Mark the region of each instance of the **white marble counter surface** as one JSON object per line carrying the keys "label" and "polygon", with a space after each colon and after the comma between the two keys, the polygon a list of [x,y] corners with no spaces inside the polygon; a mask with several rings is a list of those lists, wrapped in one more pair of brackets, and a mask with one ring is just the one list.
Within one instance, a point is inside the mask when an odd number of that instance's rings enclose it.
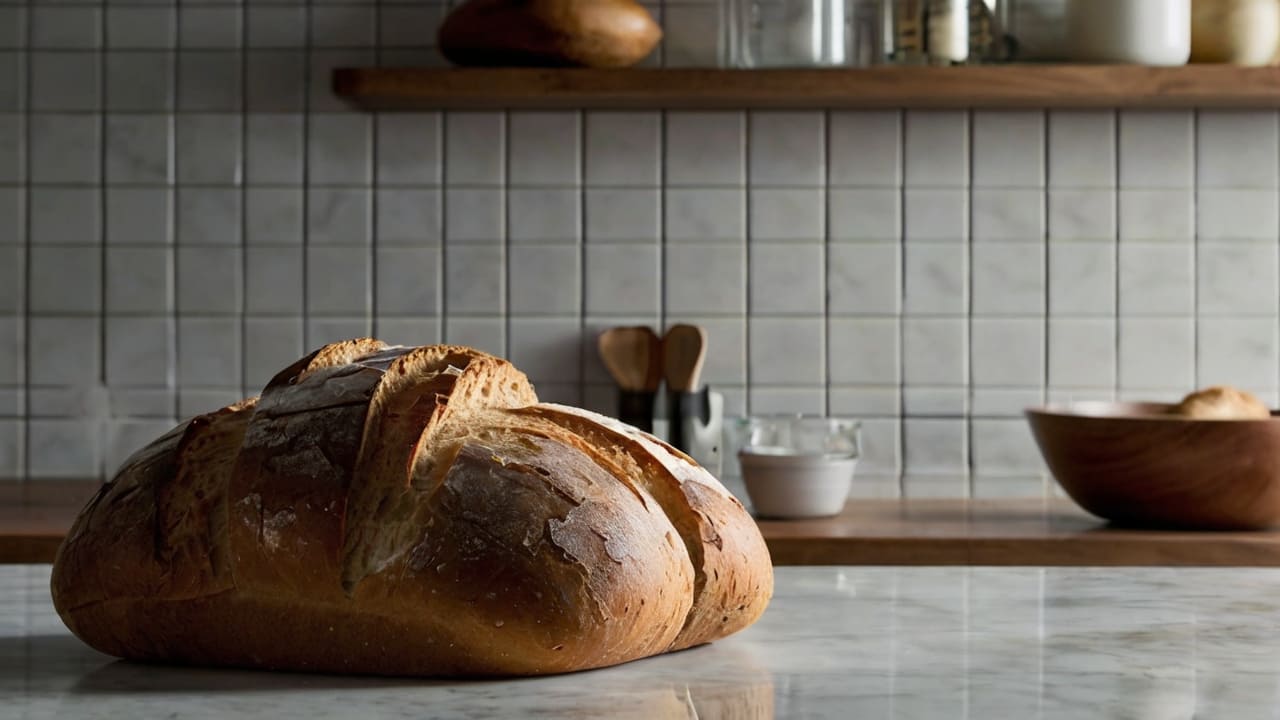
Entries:
{"label": "white marble counter surface", "polygon": [[1239,569],[917,568],[779,568],[776,598],[761,622],[737,636],[699,649],[593,672],[548,678],[473,682],[319,676],[143,666],[114,660],[88,649],[70,636],[51,609],[47,566],[0,566],[0,718],[163,718],[283,717],[330,718],[828,718],[1226,718],[1237,720],[1280,717],[1280,570]]}

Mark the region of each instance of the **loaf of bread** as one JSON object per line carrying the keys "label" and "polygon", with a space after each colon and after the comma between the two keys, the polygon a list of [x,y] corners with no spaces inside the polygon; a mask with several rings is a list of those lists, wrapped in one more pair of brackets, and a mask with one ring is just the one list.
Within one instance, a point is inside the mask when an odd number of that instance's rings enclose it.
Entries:
{"label": "loaf of bread", "polygon": [[260,396],[192,419],[135,453],[83,509],[57,555],[51,583],[55,608],[74,634],[103,653],[136,660],[342,673],[467,676],[546,674],[606,666],[713,641],[747,627],[762,614],[773,592],[770,558],[758,529],[740,503],[688,456],[633,428],[580,409],[540,403],[525,376],[506,361],[468,348],[452,346],[395,347],[365,338],[326,346],[274,376]]}
{"label": "loaf of bread", "polygon": [[1265,419],[1270,417],[1270,410],[1255,395],[1230,386],[1213,386],[1188,394],[1174,409],[1174,413],[1185,418],[1209,420]]}

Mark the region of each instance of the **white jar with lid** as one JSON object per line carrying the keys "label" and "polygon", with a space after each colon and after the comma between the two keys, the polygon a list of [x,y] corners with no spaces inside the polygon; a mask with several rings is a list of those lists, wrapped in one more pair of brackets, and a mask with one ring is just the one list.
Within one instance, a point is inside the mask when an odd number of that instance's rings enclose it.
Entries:
{"label": "white jar with lid", "polygon": [[1081,62],[1118,63],[1170,66],[1183,65],[1188,61],[1191,49],[1191,0],[1066,0],[1067,54],[1070,60]]}

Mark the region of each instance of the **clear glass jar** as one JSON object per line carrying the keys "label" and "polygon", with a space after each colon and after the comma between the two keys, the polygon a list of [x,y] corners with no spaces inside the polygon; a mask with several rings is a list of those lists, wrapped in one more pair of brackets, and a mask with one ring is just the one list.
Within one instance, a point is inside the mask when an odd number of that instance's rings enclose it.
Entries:
{"label": "clear glass jar", "polygon": [[848,64],[850,53],[850,0],[722,0],[724,19],[726,57],[725,65],[744,68],[837,66]]}
{"label": "clear glass jar", "polygon": [[893,62],[903,64],[960,64],[969,59],[970,39],[970,0],[882,0],[886,53]]}

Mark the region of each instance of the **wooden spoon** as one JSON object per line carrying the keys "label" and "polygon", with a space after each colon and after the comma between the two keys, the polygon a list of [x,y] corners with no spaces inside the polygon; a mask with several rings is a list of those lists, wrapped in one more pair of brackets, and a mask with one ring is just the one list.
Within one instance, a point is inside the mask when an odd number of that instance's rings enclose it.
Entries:
{"label": "wooden spoon", "polygon": [[666,384],[671,392],[696,392],[700,385],[700,378],[705,358],[707,339],[706,331],[702,327],[685,324],[678,324],[670,327],[662,341]]}
{"label": "wooden spoon", "polygon": [[644,326],[610,328],[600,334],[598,341],[598,348],[602,361],[620,387],[627,391],[656,391],[662,377],[662,341],[651,328]]}

